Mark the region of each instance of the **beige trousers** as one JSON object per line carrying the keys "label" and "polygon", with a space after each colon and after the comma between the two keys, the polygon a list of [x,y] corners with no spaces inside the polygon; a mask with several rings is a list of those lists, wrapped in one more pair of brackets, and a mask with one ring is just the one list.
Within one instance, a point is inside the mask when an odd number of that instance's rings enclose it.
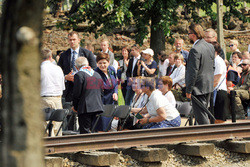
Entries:
{"label": "beige trousers", "polygon": [[[42,97],[41,100],[42,108],[46,108],[50,107],[48,108],[58,109],[62,109],[62,107],[61,96],[57,96],[55,97]],[[58,122],[54,121],[52,122],[53,126],[53,127],[51,135],[52,137],[56,135],[62,123],[63,122]],[[61,129],[58,135],[58,136],[62,136],[62,129]],[[45,122],[45,126],[46,126],[48,122],[48,120],[46,124]],[[47,133],[48,135],[48,132]]]}

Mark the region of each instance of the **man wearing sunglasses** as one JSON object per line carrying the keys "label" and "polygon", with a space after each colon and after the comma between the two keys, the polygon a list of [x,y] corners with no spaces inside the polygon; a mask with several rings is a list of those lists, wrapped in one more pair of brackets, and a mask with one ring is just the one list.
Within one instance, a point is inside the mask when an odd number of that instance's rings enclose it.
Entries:
{"label": "man wearing sunglasses", "polygon": [[[250,97],[249,91],[250,85],[250,61],[249,59],[245,59],[241,64],[242,70],[241,77],[238,83],[232,90],[236,92],[235,101],[236,105],[235,108],[236,114],[236,118],[245,118],[245,113],[244,108],[242,104],[243,101],[248,101]],[[230,93],[231,95],[231,92]]]}

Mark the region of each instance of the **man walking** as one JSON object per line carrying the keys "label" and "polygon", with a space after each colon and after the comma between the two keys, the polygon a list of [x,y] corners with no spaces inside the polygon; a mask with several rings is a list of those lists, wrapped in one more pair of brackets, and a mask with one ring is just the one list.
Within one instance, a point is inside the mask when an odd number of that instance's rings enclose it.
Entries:
{"label": "man walking", "polygon": [[[60,67],[52,63],[52,51],[48,49],[43,49],[41,53],[43,61],[41,64],[41,92],[42,108],[62,109],[62,106],[61,97],[65,88],[64,75]],[[51,136],[54,136],[58,131],[61,124],[60,122],[54,122],[53,120],[53,127]],[[60,131],[58,136],[62,135],[62,132]]]}
{"label": "man walking", "polygon": [[[194,44],[189,53],[185,76],[186,76],[185,80],[186,86],[186,97],[191,99],[191,94],[197,98],[205,107],[209,107],[208,106],[210,99],[210,93],[213,92],[214,72],[214,64],[215,52],[214,48],[212,44],[208,43],[203,39],[204,35],[203,29],[200,25],[196,24],[191,24],[189,27],[189,37],[190,41],[194,43]],[[196,120],[200,124],[209,124],[209,120],[208,115],[192,98],[192,104],[193,110]]]}

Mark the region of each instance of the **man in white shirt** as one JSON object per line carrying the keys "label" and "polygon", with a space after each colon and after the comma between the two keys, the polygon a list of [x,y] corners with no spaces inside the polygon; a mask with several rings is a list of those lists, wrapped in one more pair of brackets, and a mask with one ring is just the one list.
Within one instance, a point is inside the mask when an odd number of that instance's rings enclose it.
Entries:
{"label": "man in white shirt", "polygon": [[[41,96],[42,108],[62,109],[62,106],[61,97],[65,88],[64,74],[63,73],[62,69],[58,66],[53,64],[52,61],[52,51],[48,49],[43,49],[41,54],[43,59],[43,61],[41,64]],[[60,122],[53,122],[52,136],[54,136],[57,132],[61,124]],[[62,135],[61,131],[58,135]]]}

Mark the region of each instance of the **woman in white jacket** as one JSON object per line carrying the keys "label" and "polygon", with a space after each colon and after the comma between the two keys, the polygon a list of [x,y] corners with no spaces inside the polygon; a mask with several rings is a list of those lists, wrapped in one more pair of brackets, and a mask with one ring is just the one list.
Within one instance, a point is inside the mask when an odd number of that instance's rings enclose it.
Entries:
{"label": "woman in white jacket", "polygon": [[175,64],[177,67],[170,76],[172,78],[173,82],[173,86],[175,86],[177,84],[182,87],[185,87],[185,66],[183,65],[184,59],[182,55],[183,54],[177,53],[174,58]]}

